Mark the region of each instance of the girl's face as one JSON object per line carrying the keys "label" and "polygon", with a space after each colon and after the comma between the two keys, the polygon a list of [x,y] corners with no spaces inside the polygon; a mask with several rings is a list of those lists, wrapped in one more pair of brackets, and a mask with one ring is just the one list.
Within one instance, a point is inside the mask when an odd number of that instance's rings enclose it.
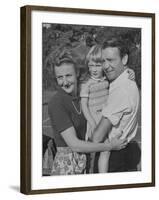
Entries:
{"label": "girl's face", "polygon": [[88,66],[90,75],[95,78],[102,78],[103,76],[103,68],[102,63],[93,61],[92,60],[88,62]]}
{"label": "girl's face", "polygon": [[77,76],[74,65],[70,63],[64,63],[60,66],[55,66],[55,73],[57,81],[57,84],[67,93],[72,95],[76,95],[77,93]]}

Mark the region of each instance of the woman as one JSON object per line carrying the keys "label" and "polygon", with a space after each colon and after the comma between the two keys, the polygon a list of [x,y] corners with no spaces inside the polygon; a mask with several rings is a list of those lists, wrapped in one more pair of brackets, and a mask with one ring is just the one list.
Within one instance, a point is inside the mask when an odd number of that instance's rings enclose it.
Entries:
{"label": "woman", "polygon": [[85,141],[86,125],[86,121],[82,112],[81,107],[80,100],[78,96],[79,93],[78,88],[78,83],[79,71],[74,60],[70,52],[64,50],[58,52],[55,60],[53,64],[53,69],[56,80],[57,86],[57,90],[55,94],[52,98],[49,104],[48,110],[51,121],[52,126],[55,132],[54,136],[57,147],[57,152],[53,164],[52,171],[51,175],[56,175],[79,174],[84,173],[86,166],[86,157],[85,153],[107,151],[114,150],[118,150],[122,148],[126,145],[127,141],[114,138],[111,142],[107,140],[103,143],[96,143]]}

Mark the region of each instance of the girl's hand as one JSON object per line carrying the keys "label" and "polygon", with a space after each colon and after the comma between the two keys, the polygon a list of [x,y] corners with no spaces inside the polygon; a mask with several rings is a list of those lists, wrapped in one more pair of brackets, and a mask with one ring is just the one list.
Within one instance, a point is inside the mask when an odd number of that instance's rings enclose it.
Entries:
{"label": "girl's hand", "polygon": [[116,137],[114,138],[112,138],[111,141],[107,140],[104,142],[108,145],[110,145],[110,150],[120,150],[126,147],[127,143],[128,145],[127,139],[120,139]]}
{"label": "girl's hand", "polygon": [[135,73],[133,69],[128,68],[128,70],[127,71],[129,76],[128,77],[129,79],[134,81],[135,79]]}
{"label": "girl's hand", "polygon": [[96,127],[97,126],[95,120],[90,120],[92,121],[88,121],[88,122],[91,127],[92,132]]}

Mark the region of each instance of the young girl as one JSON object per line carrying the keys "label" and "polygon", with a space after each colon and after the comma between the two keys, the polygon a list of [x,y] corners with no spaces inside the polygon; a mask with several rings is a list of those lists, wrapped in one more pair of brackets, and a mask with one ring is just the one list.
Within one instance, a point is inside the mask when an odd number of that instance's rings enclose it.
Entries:
{"label": "young girl", "polygon": [[[93,132],[102,117],[101,112],[103,108],[103,107],[107,102],[108,97],[109,93],[109,84],[104,73],[102,65],[103,64],[101,48],[99,45],[96,45],[91,48],[86,57],[86,63],[88,67],[88,73],[84,81],[82,82],[81,87],[80,95],[81,99],[82,109],[85,117],[87,121],[87,129],[86,136],[85,140],[91,140]],[[99,157],[98,164],[98,169],[99,173],[106,173],[108,170],[109,159],[110,153],[109,151],[104,151],[106,152],[101,152]],[[91,153],[90,158],[90,166],[89,173],[93,173],[95,154],[96,153]],[[128,71],[130,75],[129,76],[130,79],[134,79],[134,73],[133,71],[129,69]],[[121,135],[121,133],[116,133],[116,135]]]}

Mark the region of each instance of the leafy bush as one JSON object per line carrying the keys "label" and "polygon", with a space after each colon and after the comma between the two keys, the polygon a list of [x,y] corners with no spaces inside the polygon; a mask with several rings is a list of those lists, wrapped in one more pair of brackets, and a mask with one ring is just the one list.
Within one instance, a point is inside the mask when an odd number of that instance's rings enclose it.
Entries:
{"label": "leafy bush", "polygon": [[129,67],[135,71],[136,76],[136,80],[139,87],[141,87],[141,29],[137,28],[114,27],[94,26],[80,25],[58,24],[43,24],[43,41],[42,39],[43,45],[43,88],[48,89],[54,89],[55,87],[53,75],[52,70],[52,65],[51,60],[54,59],[55,53],[57,49],[64,46],[69,49],[72,49],[74,53],[78,55],[76,58],[80,68],[82,69],[85,67],[84,63],[85,57],[90,47],[96,44],[101,44],[111,36],[120,36],[127,44],[130,51],[129,60]]}

